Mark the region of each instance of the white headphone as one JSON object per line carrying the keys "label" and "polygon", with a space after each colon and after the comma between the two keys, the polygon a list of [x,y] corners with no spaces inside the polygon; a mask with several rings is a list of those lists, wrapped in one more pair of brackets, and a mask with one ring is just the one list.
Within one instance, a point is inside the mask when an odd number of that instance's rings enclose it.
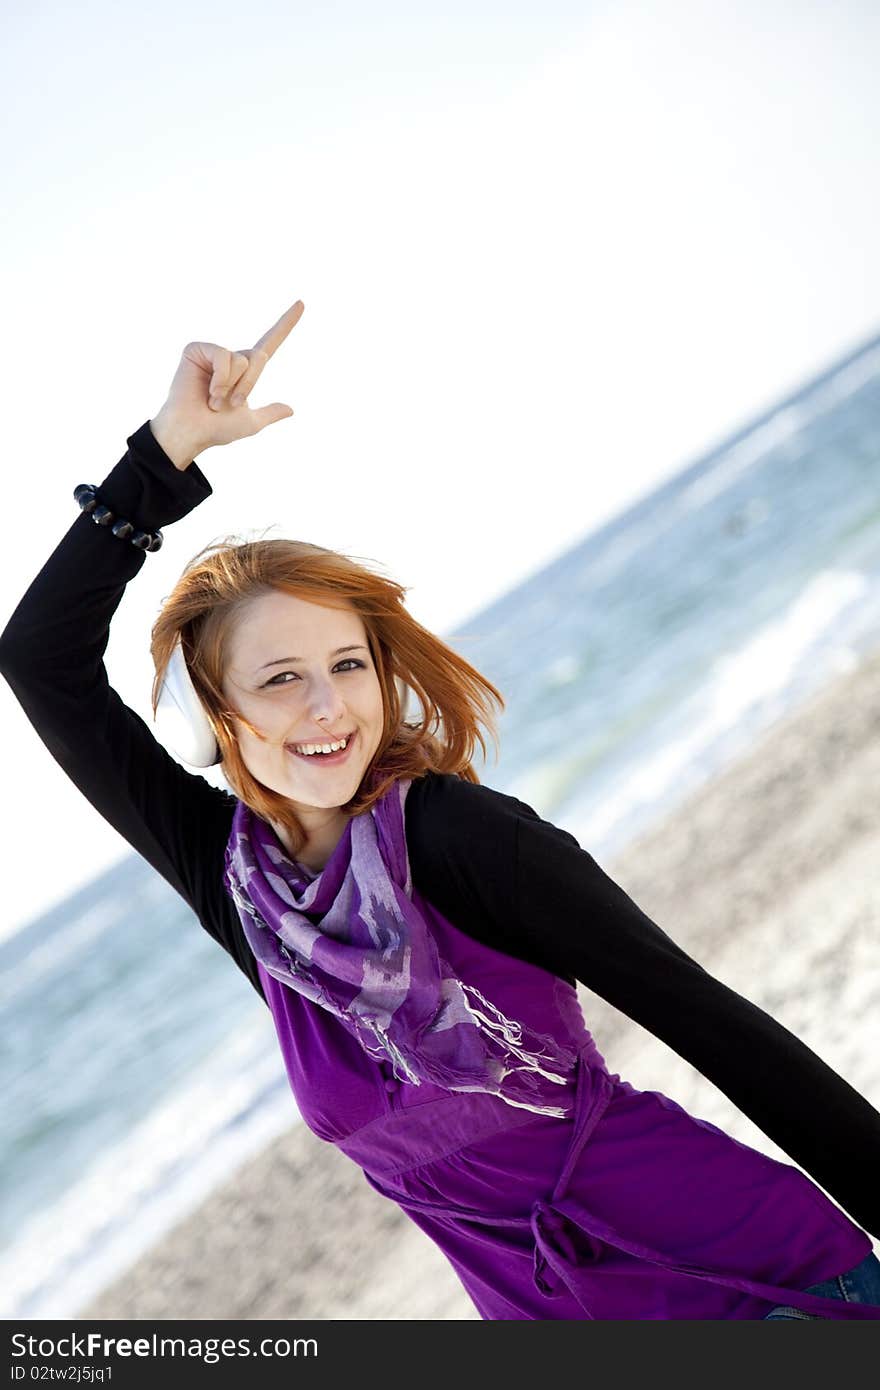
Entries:
{"label": "white headphone", "polygon": [[221,762],[221,755],[214,731],[191,679],[179,637],[173,649],[160,690],[154,721],[156,732],[162,743],[188,764],[195,767],[209,767]]}

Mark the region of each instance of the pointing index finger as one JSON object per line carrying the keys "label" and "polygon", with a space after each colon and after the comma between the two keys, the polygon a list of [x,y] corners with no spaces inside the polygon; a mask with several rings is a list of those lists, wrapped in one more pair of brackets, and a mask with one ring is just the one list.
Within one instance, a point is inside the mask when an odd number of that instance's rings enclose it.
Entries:
{"label": "pointing index finger", "polygon": [[264,351],[270,358],[284,341],[301,316],[304,308],[303,300],[297,300],[291,307],[286,310],[272,327],[254,344],[254,349]]}

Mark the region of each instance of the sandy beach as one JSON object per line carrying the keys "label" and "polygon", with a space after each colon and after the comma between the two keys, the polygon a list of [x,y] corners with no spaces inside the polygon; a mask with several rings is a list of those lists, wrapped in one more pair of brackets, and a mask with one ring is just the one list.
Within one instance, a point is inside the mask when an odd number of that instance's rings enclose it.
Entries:
{"label": "sandy beach", "polygon": [[[764,733],[749,752],[603,867],[661,927],[712,973],[792,1030],[876,1107],[880,1108],[880,1049],[876,1048],[880,998],[880,652],[853,671],[833,680],[796,712]],[[399,1209],[370,1189],[357,1166],[298,1123],[242,1167],[130,1269],[73,1315],[78,1319],[474,1319],[478,1316],[444,1257]],[[792,1161],[691,1065],[586,988],[580,989],[585,1018],[610,1069],[640,1089],[657,1089],[752,1147],[783,1161]]]}

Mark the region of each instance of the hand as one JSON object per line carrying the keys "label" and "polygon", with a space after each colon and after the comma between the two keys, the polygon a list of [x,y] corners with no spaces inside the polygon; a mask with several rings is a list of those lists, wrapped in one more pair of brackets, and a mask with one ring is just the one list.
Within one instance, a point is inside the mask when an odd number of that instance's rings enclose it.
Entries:
{"label": "hand", "polygon": [[292,407],[279,402],[252,409],[246,400],[267,363],[301,317],[305,305],[298,299],[257,342],[252,348],[234,352],[213,343],[191,342],[185,347],[166,400],[156,417],[150,421],[151,430],[177,467],[184,466],[205,449],[256,434],[268,425],[293,415]]}

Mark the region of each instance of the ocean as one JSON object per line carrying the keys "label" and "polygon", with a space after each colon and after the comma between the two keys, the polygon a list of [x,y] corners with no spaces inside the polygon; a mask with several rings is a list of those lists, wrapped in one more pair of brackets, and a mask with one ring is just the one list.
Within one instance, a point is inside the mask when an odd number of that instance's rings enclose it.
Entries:
{"label": "ocean", "polygon": [[[601,864],[751,745],[758,734],[880,646],[880,336],[858,349],[452,632],[439,634],[501,689],[507,702],[498,724],[502,756],[475,764],[482,781],[521,799],[573,834]],[[246,980],[160,876],[135,854],[0,942],[4,1019],[0,1312],[4,1318],[74,1318],[81,1307],[241,1163],[297,1119],[268,1012]]]}

